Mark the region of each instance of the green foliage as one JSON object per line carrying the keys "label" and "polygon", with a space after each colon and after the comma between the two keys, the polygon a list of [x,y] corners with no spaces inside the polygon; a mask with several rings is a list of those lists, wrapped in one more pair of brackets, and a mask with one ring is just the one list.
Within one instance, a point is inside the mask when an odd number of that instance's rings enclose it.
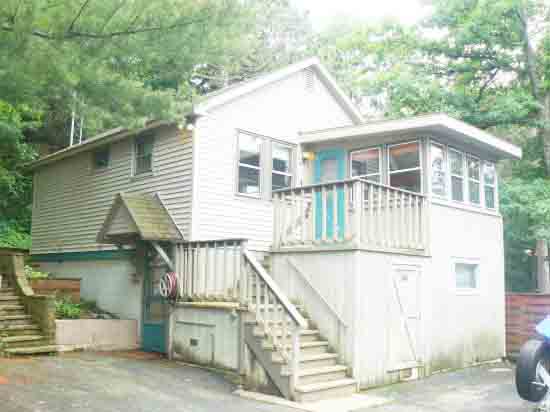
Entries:
{"label": "green foliage", "polygon": [[55,304],[56,310],[56,317],[59,319],[76,319],[80,318],[81,314],[81,305],[76,303],[71,302],[70,298],[66,297],[56,298]]}
{"label": "green foliage", "polygon": [[25,270],[25,274],[28,279],[44,279],[48,278],[49,274],[48,273],[35,270],[34,269],[33,267],[29,265],[25,265],[24,270]]}

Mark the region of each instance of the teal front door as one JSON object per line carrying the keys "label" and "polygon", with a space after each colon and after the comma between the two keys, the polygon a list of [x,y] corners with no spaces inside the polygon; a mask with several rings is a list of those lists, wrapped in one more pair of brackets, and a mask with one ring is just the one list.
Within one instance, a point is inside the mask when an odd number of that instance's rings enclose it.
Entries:
{"label": "teal front door", "polygon": [[[323,226],[326,226],[326,234],[327,238],[334,238],[334,231],[336,227],[338,237],[342,239],[344,235],[344,193],[343,188],[338,188],[336,194],[337,198],[336,203],[337,208],[336,213],[337,225],[334,224],[335,215],[334,211],[335,203],[333,199],[334,194],[332,190],[328,191],[324,202],[321,191],[317,191],[315,195],[315,204],[316,210],[315,217],[316,239],[321,239],[323,235]],[[330,149],[317,152],[315,161],[314,176],[315,183],[323,183],[345,179],[345,151],[341,149]]]}
{"label": "teal front door", "polygon": [[142,350],[152,352],[166,353],[166,338],[167,304],[164,298],[160,297],[159,286],[160,278],[168,271],[166,266],[159,257],[154,249],[148,248],[145,261],[145,267],[144,286],[143,290],[144,294],[142,337]]}

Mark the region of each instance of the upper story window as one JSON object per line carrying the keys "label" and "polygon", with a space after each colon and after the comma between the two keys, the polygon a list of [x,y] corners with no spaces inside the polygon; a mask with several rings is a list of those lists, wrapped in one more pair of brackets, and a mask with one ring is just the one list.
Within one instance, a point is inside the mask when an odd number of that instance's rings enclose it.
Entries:
{"label": "upper story window", "polygon": [[472,156],[467,156],[468,182],[468,189],[469,199],[470,203],[478,205],[480,204],[480,160]]}
{"label": "upper story window", "polygon": [[92,161],[93,169],[97,171],[99,170],[103,170],[109,167],[110,161],[110,150],[109,146],[105,146],[96,150],[92,154]]}
{"label": "upper story window", "polygon": [[415,192],[421,192],[422,186],[422,175],[420,155],[420,146],[419,141],[405,143],[389,146],[389,180],[390,186],[408,190]]}
{"label": "upper story window", "polygon": [[445,151],[444,147],[438,144],[433,144],[433,142],[430,146],[431,170],[431,189],[433,194],[435,195],[444,197],[446,194],[446,166]]}
{"label": "upper story window", "polygon": [[464,157],[462,153],[457,151],[453,149],[449,149],[449,161],[450,165],[451,185],[451,199],[455,201],[464,202]]}
{"label": "upper story window", "polygon": [[381,182],[381,152],[380,148],[372,148],[370,149],[362,150],[351,152],[351,177],[362,177],[375,182]]}
{"label": "upper story window", "polygon": [[291,147],[273,141],[272,146],[272,190],[275,190],[287,188],[291,186],[292,175],[291,171],[292,151]]}
{"label": "upper story window", "polygon": [[293,146],[275,141],[269,138],[241,132],[238,136],[238,160],[237,193],[260,197],[264,191],[267,197],[271,191],[287,188],[291,186],[293,175]]}
{"label": "upper story window", "polygon": [[152,170],[152,160],[154,139],[153,136],[140,136],[135,139],[134,162],[134,174],[139,174],[153,171]]}
{"label": "upper story window", "polygon": [[496,193],[496,171],[495,164],[490,162],[484,162],[483,172],[484,194],[485,203],[485,207],[491,209],[496,209],[496,199],[495,201]]}
{"label": "upper story window", "polygon": [[261,156],[262,138],[242,133],[238,137],[239,150],[238,185],[238,192],[244,194],[260,196],[261,187],[261,165],[262,167]]}

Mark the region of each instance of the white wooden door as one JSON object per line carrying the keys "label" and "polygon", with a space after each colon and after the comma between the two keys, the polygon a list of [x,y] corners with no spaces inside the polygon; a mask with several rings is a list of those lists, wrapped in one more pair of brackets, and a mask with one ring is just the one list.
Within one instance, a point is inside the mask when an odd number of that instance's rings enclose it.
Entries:
{"label": "white wooden door", "polygon": [[400,370],[419,366],[421,362],[420,350],[422,346],[421,337],[421,302],[420,297],[421,267],[417,265],[399,264],[393,264],[392,276],[390,281],[389,318],[389,328],[388,345],[389,355],[388,370]]}

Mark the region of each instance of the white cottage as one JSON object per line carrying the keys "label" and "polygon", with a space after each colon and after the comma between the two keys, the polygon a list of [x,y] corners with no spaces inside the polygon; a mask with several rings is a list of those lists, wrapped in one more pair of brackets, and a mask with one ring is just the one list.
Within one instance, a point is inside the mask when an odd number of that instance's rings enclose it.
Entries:
{"label": "white cottage", "polygon": [[520,148],[443,114],[367,123],[317,59],[310,59],[257,79],[224,89],[207,97],[187,115],[184,128],[176,122],[153,122],[138,130],[114,130],[35,161],[32,259],[56,276],[82,278],[82,296],[125,318],[139,319],[142,349],[164,352],[171,357],[238,370],[248,385],[274,388],[284,396],[302,401],[345,394],[363,388],[429,375],[433,372],[499,358],[504,355],[504,270],[502,221],[498,204],[498,181],[495,165],[501,159],[522,157]]}

